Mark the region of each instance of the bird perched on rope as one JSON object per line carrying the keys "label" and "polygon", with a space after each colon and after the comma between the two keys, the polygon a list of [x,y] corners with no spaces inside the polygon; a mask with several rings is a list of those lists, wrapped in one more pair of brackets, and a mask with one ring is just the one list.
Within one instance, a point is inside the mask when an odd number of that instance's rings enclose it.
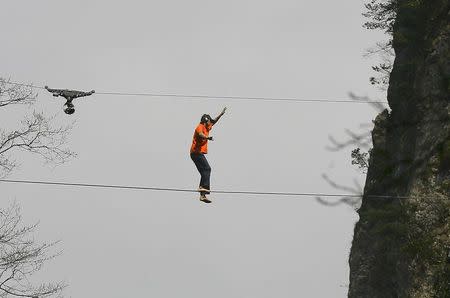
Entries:
{"label": "bird perched on rope", "polygon": [[52,93],[54,97],[56,97],[60,96],[65,98],[66,100],[64,111],[67,114],[73,114],[75,111],[74,104],[72,103],[73,99],[80,97],[89,96],[96,92],[94,91],[96,90],[92,90],[88,92],[74,90],[62,89],[52,89],[45,85],[45,89]]}

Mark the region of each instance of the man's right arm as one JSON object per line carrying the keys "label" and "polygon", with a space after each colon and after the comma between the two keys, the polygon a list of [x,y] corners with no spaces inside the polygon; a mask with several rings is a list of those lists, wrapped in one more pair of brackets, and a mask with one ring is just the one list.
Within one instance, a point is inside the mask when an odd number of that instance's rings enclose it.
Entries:
{"label": "man's right arm", "polygon": [[202,133],[199,133],[199,135],[201,138],[213,141],[213,137],[211,136],[208,137]]}
{"label": "man's right arm", "polygon": [[197,130],[197,134],[203,139],[207,139],[212,141],[213,139],[213,137],[207,137],[201,130]]}

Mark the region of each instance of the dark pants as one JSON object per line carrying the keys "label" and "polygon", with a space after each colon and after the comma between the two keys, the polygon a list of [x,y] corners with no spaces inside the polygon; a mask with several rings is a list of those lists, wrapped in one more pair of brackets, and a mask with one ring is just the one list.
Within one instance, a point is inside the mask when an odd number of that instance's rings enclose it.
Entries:
{"label": "dark pants", "polygon": [[211,168],[204,154],[198,153],[191,153],[190,155],[199,172],[201,176],[201,178],[199,186],[209,190],[210,188],[210,178]]}

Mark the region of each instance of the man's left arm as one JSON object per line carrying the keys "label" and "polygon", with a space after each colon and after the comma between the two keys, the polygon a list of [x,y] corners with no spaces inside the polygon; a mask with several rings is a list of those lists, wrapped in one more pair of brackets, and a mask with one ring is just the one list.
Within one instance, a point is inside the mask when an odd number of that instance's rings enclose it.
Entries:
{"label": "man's left arm", "polygon": [[227,108],[225,107],[224,107],[220,114],[212,121],[214,125],[216,123],[217,123],[219,119],[223,116]]}

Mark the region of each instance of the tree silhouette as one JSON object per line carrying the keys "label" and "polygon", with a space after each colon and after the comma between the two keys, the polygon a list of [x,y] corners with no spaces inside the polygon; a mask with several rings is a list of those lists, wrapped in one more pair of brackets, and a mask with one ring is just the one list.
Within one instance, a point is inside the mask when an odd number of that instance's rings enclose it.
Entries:
{"label": "tree silhouette", "polygon": [[[0,297],[27,297],[38,298],[59,296],[65,284],[60,282],[35,285],[29,280],[33,274],[41,270],[44,264],[59,254],[51,252],[57,242],[38,244],[32,236],[37,228],[38,224],[30,225],[23,225],[19,206],[16,202],[7,207],[0,209]],[[10,174],[19,164],[12,156],[19,151],[24,151],[42,157],[46,163],[52,163],[56,164],[63,163],[76,155],[65,146],[66,138],[72,126],[59,127],[54,124],[55,117],[46,116],[41,112],[34,111],[25,116],[16,129],[8,131],[2,128],[0,130],[0,177],[4,177]],[[7,108],[16,105],[27,105],[32,106],[35,102],[37,95],[33,92],[33,88],[29,86],[11,84],[7,81],[0,78],[0,112],[7,113]]]}

